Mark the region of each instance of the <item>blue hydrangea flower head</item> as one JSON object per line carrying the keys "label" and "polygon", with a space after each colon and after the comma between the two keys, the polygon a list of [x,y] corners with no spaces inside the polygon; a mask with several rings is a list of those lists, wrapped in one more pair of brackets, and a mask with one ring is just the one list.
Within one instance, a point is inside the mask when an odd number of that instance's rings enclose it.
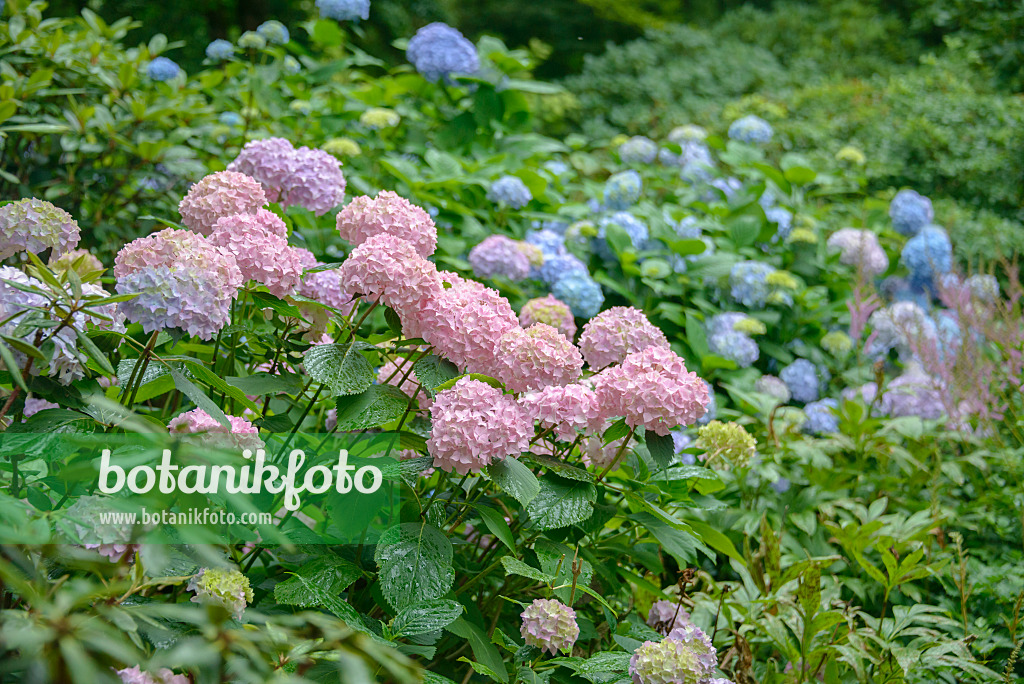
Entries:
{"label": "blue hydrangea flower head", "polygon": [[558,255],[565,252],[565,241],[563,235],[549,228],[542,228],[542,229],[528,231],[525,237],[525,242],[534,245],[539,248],[546,258]]}
{"label": "blue hydrangea flower head", "polygon": [[285,55],[283,62],[283,70],[286,74],[291,75],[298,74],[301,70],[301,64],[296,58],[291,55]]}
{"label": "blue hydrangea flower head", "polygon": [[515,209],[520,209],[527,205],[533,198],[531,192],[522,180],[516,176],[506,175],[493,182],[487,194],[487,199],[496,203],[502,202]]}
{"label": "blue hydrangea flower head", "polygon": [[220,61],[228,59],[232,57],[234,53],[234,45],[229,41],[222,39],[215,39],[208,44],[205,50],[206,57],[214,61]]}
{"label": "blue hydrangea flower head", "polygon": [[905,244],[901,254],[901,262],[910,270],[910,283],[933,289],[937,277],[952,270],[952,247],[948,236],[944,230],[936,226],[927,226]]}
{"label": "blue hydrangea flower head", "polygon": [[543,166],[548,172],[557,177],[561,177],[570,173],[571,169],[565,162],[558,160],[551,160],[544,163]]}
{"label": "blue hydrangea flower head", "polygon": [[778,494],[782,494],[786,492],[791,488],[791,484],[790,480],[784,477],[780,477],[779,479],[774,482],[770,485],[774,491]]}
{"label": "blue hydrangea flower head", "polygon": [[316,0],[316,6],[319,11],[321,18],[332,19],[339,21],[354,21],[368,19],[370,7],[370,0]]}
{"label": "blue hydrangea flower head", "polygon": [[674,455],[678,457],[681,463],[685,465],[693,465],[696,461],[695,455],[682,452],[692,446],[694,441],[692,437],[681,429],[677,429],[670,432],[673,441]]}
{"label": "blue hydrangea flower head", "polygon": [[894,229],[901,234],[907,236],[914,236],[931,223],[934,217],[933,207],[930,199],[911,189],[904,189],[897,193],[890,204],[889,213]]}
{"label": "blue hydrangea flower head", "polygon": [[605,206],[614,211],[623,211],[634,205],[639,200],[642,190],[642,180],[640,175],[635,169],[613,174],[605,183],[603,195]]}
{"label": "blue hydrangea flower head", "polygon": [[545,255],[545,259],[539,270],[540,279],[551,287],[561,279],[571,274],[578,273],[588,275],[588,268],[580,259],[568,252],[564,252],[549,257]]}
{"label": "blue hydrangea flower head", "polygon": [[284,44],[288,43],[290,39],[290,35],[286,26],[277,20],[268,20],[257,27],[257,32],[265,37],[268,43],[273,44]]}
{"label": "blue hydrangea flower head", "polygon": [[772,238],[772,242],[785,241],[788,237],[792,230],[794,217],[791,211],[783,207],[776,206],[765,209],[765,215],[769,221],[776,224],[777,228],[775,235]]}
{"label": "blue hydrangea flower head", "polygon": [[765,144],[771,141],[774,133],[772,126],[765,120],[755,115],[748,115],[733,122],[728,129],[728,134],[731,139],[750,144]]}
{"label": "blue hydrangea flower head", "polygon": [[[742,182],[738,179],[734,177],[716,178],[709,181],[709,185],[719,190],[724,194],[726,201],[731,202],[742,187]],[[705,196],[705,201],[710,202],[720,199],[716,192],[708,192]]]}
{"label": "blue hydrangea flower head", "polygon": [[810,360],[799,358],[780,371],[779,376],[789,389],[793,399],[800,402],[809,403],[818,400],[822,386],[827,380],[827,371],[817,368]]}
{"label": "blue hydrangea flower head", "polygon": [[452,75],[473,75],[480,69],[479,57],[475,46],[456,29],[442,22],[435,22],[423,27],[410,39],[407,49],[407,58],[424,78],[434,83],[443,78],[450,83]]}
{"label": "blue hydrangea flower head", "polygon": [[708,337],[708,345],[711,352],[726,359],[734,361],[739,368],[747,368],[754,364],[759,358],[759,347],[753,338],[741,332],[731,329],[725,328],[723,329],[713,329]]}
{"label": "blue hydrangea flower head", "polygon": [[663,148],[658,152],[658,159],[663,165],[686,167],[690,165],[702,165],[709,168],[715,166],[710,150],[706,144],[701,141],[691,140],[679,143],[681,149],[678,155],[673,149]]}
{"label": "blue hydrangea flower head", "polygon": [[833,434],[839,431],[838,417],[833,412],[839,407],[836,399],[824,399],[808,403],[804,408],[806,419],[801,428],[804,432],[815,435]]}
{"label": "blue hydrangea flower head", "polygon": [[625,163],[652,163],[658,154],[658,147],[656,143],[650,139],[644,136],[633,136],[624,142],[619,146],[618,151],[621,160]]}
{"label": "blue hydrangea flower head", "polygon": [[599,284],[595,281],[585,272],[573,272],[559,279],[552,288],[552,296],[569,306],[575,316],[581,318],[591,318],[599,312],[604,302],[604,296]]}
{"label": "blue hydrangea flower head", "polygon": [[245,122],[241,115],[236,112],[228,111],[219,114],[218,119],[221,124],[228,126],[240,126]]}
{"label": "blue hydrangea flower head", "polygon": [[713,386],[705,380],[702,380],[708,392],[708,401],[704,406],[706,412],[701,418],[697,420],[696,424],[701,426],[706,425],[717,418],[717,404],[716,395]]}
{"label": "blue hydrangea flower head", "polygon": [[767,276],[777,270],[769,264],[756,261],[743,261],[735,264],[731,269],[729,279],[731,297],[734,301],[747,307],[762,307],[767,302],[771,289],[766,282]]}
{"label": "blue hydrangea flower head", "polygon": [[645,223],[626,211],[619,211],[610,216],[601,219],[598,226],[598,239],[605,239],[608,225],[615,225],[623,229],[630,238],[632,245],[639,250],[645,247],[649,238],[649,230]]}
{"label": "blue hydrangea flower head", "polygon": [[987,274],[975,274],[970,276],[966,279],[965,284],[973,297],[985,302],[992,302],[999,297],[1000,290],[1000,286],[995,276]]}
{"label": "blue hydrangea flower head", "polygon": [[181,69],[175,62],[168,58],[160,56],[153,59],[147,66],[147,74],[153,81],[167,81],[173,79],[180,73]]}

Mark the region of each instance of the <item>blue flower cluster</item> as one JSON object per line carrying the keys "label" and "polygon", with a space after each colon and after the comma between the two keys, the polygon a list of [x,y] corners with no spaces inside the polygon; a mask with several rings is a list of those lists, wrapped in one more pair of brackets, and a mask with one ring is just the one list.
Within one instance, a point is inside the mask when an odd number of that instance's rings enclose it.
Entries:
{"label": "blue flower cluster", "polygon": [[539,269],[539,278],[549,286],[554,286],[559,280],[568,275],[578,273],[589,275],[587,266],[573,254],[566,252],[551,255],[545,254],[543,263]]}
{"label": "blue flower cluster", "polygon": [[522,180],[516,176],[506,175],[493,182],[487,194],[487,199],[496,203],[502,202],[515,209],[520,209],[527,205],[533,198],[530,191]]}
{"label": "blue flower cluster", "polygon": [[588,273],[576,271],[568,274],[558,280],[551,288],[552,295],[557,299],[568,305],[576,317],[585,318],[591,318],[599,312],[604,302],[604,296],[599,284],[591,278]]}
{"label": "blue flower cluster", "polygon": [[153,81],[167,81],[176,77],[181,71],[179,65],[168,58],[160,56],[153,59],[147,66],[147,74]]}
{"label": "blue flower cluster", "polygon": [[904,236],[914,236],[931,223],[934,217],[933,207],[930,199],[911,189],[905,189],[898,192],[890,203],[889,214],[895,230]]}
{"label": "blue flower cluster", "polygon": [[633,136],[624,142],[619,146],[618,151],[621,160],[625,163],[652,163],[658,154],[658,146],[650,139],[644,136]]}
{"label": "blue flower cluster", "polygon": [[769,221],[776,224],[777,228],[775,233],[772,237],[772,242],[786,241],[792,230],[794,217],[791,211],[783,207],[776,206],[765,209],[765,215]]}
{"label": "blue flower cluster", "polygon": [[901,254],[901,262],[910,270],[910,283],[934,292],[937,277],[950,272],[952,268],[952,247],[948,236],[944,230],[936,226],[926,226],[905,244]]}
{"label": "blue flower cluster", "polygon": [[234,53],[234,47],[232,43],[223,39],[217,39],[210,42],[205,49],[206,56],[211,60],[216,61],[220,61],[228,59],[232,57]]}
{"label": "blue flower cluster", "polygon": [[625,210],[636,204],[640,197],[642,190],[642,180],[640,174],[634,169],[614,174],[606,181],[603,194],[604,204],[607,208],[616,211]]}
{"label": "blue flower cluster", "polygon": [[735,312],[727,312],[713,316],[707,324],[707,338],[709,350],[714,354],[726,359],[734,361],[739,368],[746,368],[754,364],[759,359],[759,348],[755,340],[747,334],[735,329],[736,323],[748,317],[744,314]]}
{"label": "blue flower cluster", "polygon": [[807,359],[798,358],[780,371],[779,376],[789,389],[793,399],[800,402],[809,403],[818,401],[822,387],[827,384],[829,376],[827,370],[817,367]]}
{"label": "blue flower cluster", "polygon": [[705,380],[702,380],[708,393],[708,402],[704,405],[705,413],[701,418],[697,420],[696,424],[702,426],[709,423],[717,418],[717,403],[716,394],[712,385]]}
{"label": "blue flower cluster", "polygon": [[285,44],[289,42],[290,36],[288,29],[280,22],[276,20],[268,20],[257,27],[257,32],[265,38],[268,43],[273,44]]}
{"label": "blue flower cluster", "polygon": [[836,399],[824,399],[808,403],[804,408],[806,419],[801,428],[804,432],[815,435],[833,434],[839,431],[838,417],[834,413],[838,406]]}
{"label": "blue flower cluster", "polygon": [[730,271],[729,280],[731,297],[735,302],[747,307],[763,307],[767,302],[771,289],[766,282],[768,275],[775,272],[775,268],[768,264],[756,261],[743,261],[735,264]]}
{"label": "blue flower cluster", "polygon": [[475,46],[456,29],[442,22],[434,22],[420,29],[409,41],[406,53],[407,57],[420,74],[429,81],[436,82],[443,77],[446,82],[451,82],[452,75],[471,75],[476,73],[480,66],[479,57]]}
{"label": "blue flower cluster", "polygon": [[319,11],[321,18],[332,19],[339,21],[355,21],[360,19],[365,20],[369,18],[370,0],[316,0],[316,6]]}
{"label": "blue flower cluster", "polygon": [[772,126],[765,120],[755,115],[748,115],[733,122],[728,129],[728,134],[731,139],[750,144],[765,144],[771,141],[774,133]]}

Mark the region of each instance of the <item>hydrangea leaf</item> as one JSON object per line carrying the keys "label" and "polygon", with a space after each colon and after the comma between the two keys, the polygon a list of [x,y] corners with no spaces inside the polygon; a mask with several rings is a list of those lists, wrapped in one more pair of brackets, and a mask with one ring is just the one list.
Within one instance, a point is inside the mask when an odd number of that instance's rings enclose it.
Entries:
{"label": "hydrangea leaf", "polygon": [[353,395],[361,393],[373,384],[375,376],[369,361],[360,353],[359,348],[354,341],[347,344],[338,344],[316,345],[307,350],[303,359],[303,364],[306,370],[313,379],[328,386],[334,395]]}
{"label": "hydrangea leaf", "polygon": [[274,586],[274,599],[283,604],[300,606],[305,608],[319,606],[318,594],[310,590],[310,586],[319,586],[335,596],[343,591],[360,577],[362,573],[357,566],[346,560],[332,556],[321,556],[301,566],[297,573],[301,578],[295,576]]}
{"label": "hydrangea leaf", "polygon": [[670,465],[674,456],[674,443],[671,435],[660,436],[652,431],[647,431],[645,437],[645,442],[648,450],[651,456],[660,469],[665,469]]}
{"label": "hydrangea leaf", "polygon": [[390,628],[394,637],[424,634],[441,629],[449,625],[461,615],[464,609],[462,605],[452,600],[444,599],[416,603],[401,610],[391,623]]}
{"label": "hydrangea leaf", "polygon": [[389,385],[372,385],[359,395],[338,397],[337,406],[338,430],[349,430],[370,429],[400,419],[409,405],[409,397],[396,387]]}
{"label": "hydrangea leaf", "polygon": [[540,493],[525,507],[535,528],[542,530],[558,529],[586,521],[593,513],[593,507],[597,493],[594,484],[567,480],[551,476],[546,476],[540,479]]}
{"label": "hydrangea leaf", "polygon": [[460,376],[457,366],[449,361],[433,354],[415,362],[413,367],[417,378],[425,391],[432,397],[436,394],[436,388]]}
{"label": "hydrangea leaf", "polygon": [[524,464],[513,458],[507,458],[489,466],[485,470],[486,474],[500,486],[503,490],[525,506],[540,494],[540,484],[535,474]]}
{"label": "hydrangea leaf", "polygon": [[390,528],[384,532],[379,541],[375,553],[375,560],[380,568],[379,576],[382,593],[389,604],[397,611],[424,600],[438,599],[449,591],[454,582],[454,571],[452,567],[453,548],[448,538],[437,528],[427,524],[407,523]]}

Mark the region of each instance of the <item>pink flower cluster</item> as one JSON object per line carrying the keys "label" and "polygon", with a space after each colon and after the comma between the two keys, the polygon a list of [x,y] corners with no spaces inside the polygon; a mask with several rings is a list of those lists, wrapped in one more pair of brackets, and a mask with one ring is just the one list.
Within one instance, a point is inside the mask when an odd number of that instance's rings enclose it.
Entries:
{"label": "pink flower cluster", "polygon": [[49,202],[33,198],[26,198],[0,207],[0,261],[22,251],[38,254],[48,249],[52,249],[52,255],[60,255],[76,247],[79,241],[80,233],[79,226],[71,215]]}
{"label": "pink flower cluster", "polygon": [[496,276],[503,276],[513,281],[519,281],[527,278],[531,270],[531,262],[526,252],[520,248],[520,243],[503,235],[495,234],[486,238],[469,252],[468,259],[475,276],[482,278],[492,278]]}
{"label": "pink flower cluster", "polygon": [[676,627],[689,622],[690,614],[682,609],[679,603],[666,600],[658,600],[651,607],[648,613],[647,625],[662,634],[667,635]]}
{"label": "pink flower cluster", "polygon": [[370,299],[377,299],[391,307],[407,322],[426,306],[427,302],[440,296],[442,289],[441,280],[434,265],[418,254],[414,246],[407,241],[387,233],[380,233],[369,238],[357,247],[339,269],[341,286],[344,291],[366,296]]}
{"label": "pink flower cluster", "polygon": [[426,444],[437,468],[462,475],[480,470],[494,462],[510,456],[516,457],[528,448],[533,432],[533,424],[519,405],[510,397],[486,383],[468,378],[462,378],[452,387],[438,393],[431,408],[432,433]]}
{"label": "pink flower cluster", "polygon": [[512,392],[519,393],[551,386],[567,385],[577,380],[582,373],[583,359],[579,350],[565,336],[549,325],[538,323],[525,330],[517,326],[509,329],[497,342],[493,373]]}
{"label": "pink flower cluster", "polygon": [[284,297],[294,293],[300,284],[303,273],[303,255],[287,243],[287,230],[282,220],[271,212],[264,209],[258,209],[254,214],[238,214],[218,219],[209,240],[233,255],[244,280],[256,280],[266,286],[271,293],[278,297]]}
{"label": "pink flower cluster", "polygon": [[595,388],[599,404],[607,415],[623,416],[627,425],[634,427],[642,426],[662,436],[668,435],[671,428],[692,424],[704,415],[709,398],[707,386],[694,372],[688,372],[682,359],[669,349],[653,346],[627,356],[622,364],[605,369],[595,377]]}
{"label": "pink flower cluster", "polygon": [[253,214],[267,203],[267,198],[260,184],[252,178],[244,174],[231,171],[223,171],[206,176],[191,187],[178,206],[184,225],[198,233],[209,235],[215,227],[218,219],[239,214]]}
{"label": "pink flower cluster", "polygon": [[180,414],[168,423],[168,429],[171,434],[187,435],[209,435],[209,440],[203,442],[227,448],[250,449],[255,450],[264,446],[258,435],[258,429],[247,420],[236,416],[227,416],[231,427],[225,426],[201,409],[197,408],[188,412]]}
{"label": "pink flower cluster", "polygon": [[613,307],[592,318],[584,327],[579,342],[584,359],[592,369],[599,370],[615,363],[621,363],[629,354],[641,351],[652,346],[668,349],[669,344],[663,332],[648,321],[643,312],[632,307]]}
{"label": "pink flower cluster", "polygon": [[137,665],[131,668],[126,668],[116,671],[121,680],[122,684],[189,684],[189,678],[184,675],[173,674],[173,671],[167,668],[160,668],[155,674],[141,670]]}
{"label": "pink flower cluster", "polygon": [[577,329],[571,309],[552,295],[547,295],[546,297],[531,299],[522,306],[519,316],[519,320],[522,327],[527,328],[536,323],[544,323],[555,328],[570,340],[574,338]]}
{"label": "pink flower cluster", "polygon": [[867,275],[874,276],[885,272],[889,264],[888,257],[880,245],[876,235],[871,231],[852,228],[844,228],[837,231],[830,236],[827,242],[829,248],[840,252],[840,263],[860,269]]}
{"label": "pink flower cluster", "polygon": [[437,241],[437,231],[434,223],[427,212],[391,191],[382,191],[374,198],[367,196],[360,196],[355,198],[337,214],[336,220],[337,228],[342,238],[354,246],[358,246],[374,235],[386,233],[402,239],[412,244],[420,256],[426,258],[435,252]]}
{"label": "pink flower cluster", "polygon": [[536,599],[522,613],[521,634],[526,644],[536,647],[553,655],[560,651],[569,653],[579,636],[580,631],[576,619],[575,610],[554,599]]}
{"label": "pink flower cluster", "polygon": [[263,187],[270,201],[276,201],[285,207],[296,205],[301,206],[321,215],[339,205],[344,197],[346,182],[337,159],[328,153],[321,150],[306,147],[294,148],[290,142],[280,137],[248,142],[234,161],[228,165],[228,170],[246,174],[256,179]]}
{"label": "pink flower cluster", "polygon": [[605,422],[594,390],[581,384],[569,384],[564,386],[553,386],[545,387],[537,392],[531,392],[523,396],[520,401],[530,418],[538,423],[544,428],[553,428],[556,434],[561,440],[570,441],[576,437],[577,431],[592,432],[600,429]]}
{"label": "pink flower cluster", "polygon": [[146,332],[174,328],[184,329],[191,334],[208,340],[230,320],[230,305],[242,283],[242,275],[232,254],[214,244],[202,235],[188,231],[166,229],[152,235],[138,239],[124,246],[115,258],[114,273],[117,279],[116,291],[121,294],[136,294],[136,298],[120,303],[119,307],[129,320],[140,323]]}

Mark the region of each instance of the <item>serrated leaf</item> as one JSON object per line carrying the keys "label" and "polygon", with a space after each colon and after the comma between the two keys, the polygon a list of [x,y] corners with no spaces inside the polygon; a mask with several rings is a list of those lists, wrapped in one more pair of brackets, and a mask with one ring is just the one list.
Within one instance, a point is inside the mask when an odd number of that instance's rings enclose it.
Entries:
{"label": "serrated leaf", "polygon": [[398,420],[405,412],[411,399],[398,388],[390,385],[372,385],[359,395],[339,397],[337,401],[337,424],[339,430],[350,430],[371,429]]}
{"label": "serrated leaf", "polygon": [[269,293],[260,291],[250,291],[249,294],[253,299],[255,304],[262,309],[268,308],[285,317],[305,320],[296,306],[285,301]]}
{"label": "serrated leaf", "polygon": [[253,375],[242,377],[226,377],[225,381],[230,385],[236,387],[246,395],[255,396],[262,396],[281,393],[296,394],[301,390],[303,383],[301,375],[289,373],[283,374],[258,373]]}
{"label": "serrated leaf", "polygon": [[648,431],[645,436],[646,445],[651,456],[660,469],[665,469],[670,465],[674,457],[674,442],[671,435],[661,436],[652,431]]}
{"label": "serrated leaf", "polygon": [[535,474],[525,465],[514,458],[506,458],[489,466],[484,470],[490,478],[503,490],[525,506],[540,494],[540,484]]}
{"label": "serrated leaf", "polygon": [[436,355],[431,355],[414,362],[414,372],[423,389],[432,397],[436,394],[436,388],[451,380],[460,376],[458,367],[449,361]]}
{"label": "serrated leaf", "polygon": [[539,479],[540,493],[525,506],[534,527],[541,530],[557,529],[570,526],[587,520],[593,513],[593,506],[598,492],[593,484],[567,480],[550,476]]}
{"label": "serrated leaf", "polygon": [[375,559],[380,569],[379,574],[382,594],[396,612],[415,603],[439,598],[448,592],[454,582],[454,571],[451,565],[453,551],[451,542],[439,529],[427,524],[408,523],[390,528],[382,534],[375,552]]}
{"label": "serrated leaf", "polygon": [[408,606],[399,612],[392,622],[390,628],[394,637],[424,634],[444,628],[460,617],[464,609],[462,605],[453,600],[443,599],[421,602]]}
{"label": "serrated leaf", "polygon": [[359,351],[356,341],[345,344],[336,344],[316,345],[307,350],[303,359],[303,366],[313,379],[326,385],[334,395],[352,395],[362,393],[374,383],[375,375],[369,362]]}
{"label": "serrated leaf", "polygon": [[573,466],[547,455],[537,454],[531,453],[528,458],[533,462],[546,468],[550,471],[566,479],[575,480],[585,482],[594,482],[595,478],[594,474],[581,468]]}
{"label": "serrated leaf", "polygon": [[359,578],[362,574],[358,567],[346,560],[331,556],[320,556],[302,566],[293,577],[274,586],[274,598],[279,603],[299,606],[305,608],[319,606],[319,594],[310,591],[310,586],[318,586],[333,595],[339,594]]}

